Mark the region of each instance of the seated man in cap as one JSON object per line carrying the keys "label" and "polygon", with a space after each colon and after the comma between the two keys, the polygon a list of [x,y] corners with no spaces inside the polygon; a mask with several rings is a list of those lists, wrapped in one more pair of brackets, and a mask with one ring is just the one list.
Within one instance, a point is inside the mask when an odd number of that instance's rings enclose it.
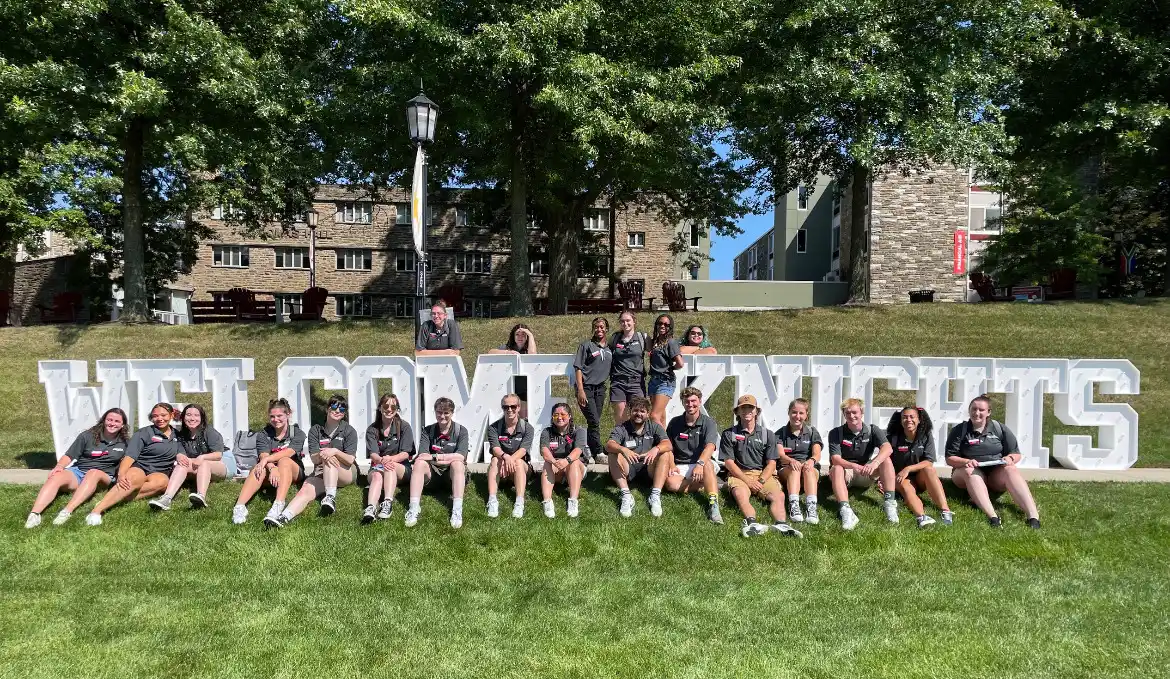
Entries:
{"label": "seated man in cap", "polygon": [[745,395],[738,399],[735,410],[737,423],[722,433],[719,451],[721,464],[727,469],[728,480],[727,487],[745,517],[741,533],[744,537],[762,535],[768,531],[768,526],[757,523],[755,510],[751,503],[751,495],[756,495],[768,503],[773,522],[772,528],[782,534],[798,537],[803,535],[787,523],[785,513],[785,494],[777,478],[778,442],[775,433],[761,426],[758,420],[759,410],[755,396]]}

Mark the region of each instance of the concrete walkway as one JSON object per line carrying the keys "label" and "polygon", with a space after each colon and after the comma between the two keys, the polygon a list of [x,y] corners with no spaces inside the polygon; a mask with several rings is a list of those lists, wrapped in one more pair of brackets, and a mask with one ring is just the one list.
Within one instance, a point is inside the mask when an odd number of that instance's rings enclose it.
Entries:
{"label": "concrete walkway", "polygon": [[[1119,471],[1084,471],[1056,468],[1048,469],[1022,469],[1022,473],[1028,480],[1043,481],[1090,482],[1165,483],[1170,483],[1170,468],[1137,468]],[[42,485],[47,478],[50,470],[28,469],[0,469],[0,484]],[[591,474],[608,475],[606,466],[594,464],[590,466]],[[468,465],[472,473],[486,473],[487,465],[482,463]],[[948,467],[939,469],[940,477],[949,478],[951,469]]]}

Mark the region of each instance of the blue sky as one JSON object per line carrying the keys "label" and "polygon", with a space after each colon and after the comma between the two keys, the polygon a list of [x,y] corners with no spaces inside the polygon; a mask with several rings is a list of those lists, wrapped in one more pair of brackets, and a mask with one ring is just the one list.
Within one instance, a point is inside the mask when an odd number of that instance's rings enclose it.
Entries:
{"label": "blue sky", "polygon": [[749,215],[740,220],[737,225],[745,232],[735,237],[720,236],[712,233],[712,242],[711,255],[714,259],[710,266],[710,279],[715,280],[732,280],[733,268],[732,264],[734,257],[764,233],[773,226],[774,213],[771,209],[764,215]]}

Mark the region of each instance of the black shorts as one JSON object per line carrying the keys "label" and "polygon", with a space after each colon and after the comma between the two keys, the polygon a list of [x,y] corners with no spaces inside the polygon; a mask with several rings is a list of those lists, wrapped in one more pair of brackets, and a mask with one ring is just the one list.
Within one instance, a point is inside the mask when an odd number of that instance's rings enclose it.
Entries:
{"label": "black shorts", "polygon": [[143,471],[145,475],[160,474],[170,475],[174,468],[174,463],[167,465],[159,465],[151,464],[145,465],[141,464],[136,460],[131,466],[131,468],[137,468]]}

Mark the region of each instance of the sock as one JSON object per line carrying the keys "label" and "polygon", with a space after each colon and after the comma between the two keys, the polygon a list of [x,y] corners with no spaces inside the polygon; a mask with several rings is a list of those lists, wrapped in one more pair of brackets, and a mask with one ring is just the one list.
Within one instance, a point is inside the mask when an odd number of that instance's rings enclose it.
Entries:
{"label": "sock", "polygon": [[718,505],[718,495],[714,494],[709,494],[708,499],[709,505]]}
{"label": "sock", "polygon": [[409,510],[420,510],[420,497],[413,496],[409,498]]}
{"label": "sock", "polygon": [[496,493],[493,493],[489,494],[489,501],[495,500],[498,501]]}
{"label": "sock", "polygon": [[463,503],[463,498],[457,498],[453,500],[453,510],[461,510]]}
{"label": "sock", "polygon": [[758,522],[755,515],[754,514],[749,516],[745,516],[745,520],[750,524],[754,524]]}
{"label": "sock", "polygon": [[245,505],[241,504],[236,504],[233,509],[238,508],[245,508]]}
{"label": "sock", "polygon": [[630,495],[631,493],[630,489],[627,487],[628,488],[624,488],[620,489],[621,496],[624,497]]}
{"label": "sock", "polygon": [[817,505],[817,496],[809,494],[805,496],[805,501],[807,505]]}
{"label": "sock", "polygon": [[840,508],[843,510],[847,509],[851,509],[850,503],[847,501],[845,501],[840,503]]}
{"label": "sock", "polygon": [[42,514],[39,512],[30,512],[30,516],[38,516],[38,517]]}
{"label": "sock", "polygon": [[653,488],[651,491],[651,495],[652,497],[661,495],[661,489],[659,488]]}
{"label": "sock", "polygon": [[888,491],[883,493],[883,499],[888,502],[895,500],[895,493],[892,491]]}
{"label": "sock", "polygon": [[173,500],[173,495],[164,493],[161,497],[161,499],[168,500]]}
{"label": "sock", "polygon": [[326,495],[334,495],[334,497],[337,493],[337,488],[335,487],[326,487],[325,490]]}

